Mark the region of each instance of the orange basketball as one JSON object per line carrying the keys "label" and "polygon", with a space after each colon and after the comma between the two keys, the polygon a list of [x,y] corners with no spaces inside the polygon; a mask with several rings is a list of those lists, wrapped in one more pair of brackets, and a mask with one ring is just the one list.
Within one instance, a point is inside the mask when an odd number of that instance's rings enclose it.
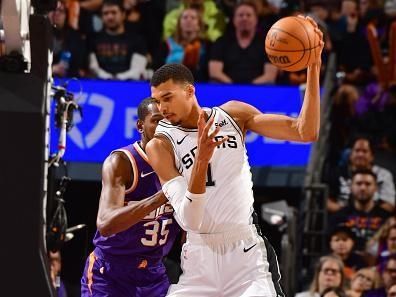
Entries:
{"label": "orange basketball", "polygon": [[280,68],[287,71],[298,71],[304,69],[314,62],[318,60],[320,53],[320,38],[314,30],[314,26],[307,20],[303,18],[294,16],[285,17],[274,23],[268,32],[265,41],[265,50],[271,63]]}

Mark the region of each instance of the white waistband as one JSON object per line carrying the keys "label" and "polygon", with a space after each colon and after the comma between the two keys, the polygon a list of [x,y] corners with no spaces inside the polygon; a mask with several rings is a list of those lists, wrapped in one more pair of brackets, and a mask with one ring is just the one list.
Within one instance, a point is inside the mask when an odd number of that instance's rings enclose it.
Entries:
{"label": "white waistband", "polygon": [[193,244],[208,245],[217,245],[231,243],[242,240],[258,236],[257,230],[255,225],[248,225],[246,226],[238,226],[232,230],[220,233],[197,233],[187,232],[187,241]]}

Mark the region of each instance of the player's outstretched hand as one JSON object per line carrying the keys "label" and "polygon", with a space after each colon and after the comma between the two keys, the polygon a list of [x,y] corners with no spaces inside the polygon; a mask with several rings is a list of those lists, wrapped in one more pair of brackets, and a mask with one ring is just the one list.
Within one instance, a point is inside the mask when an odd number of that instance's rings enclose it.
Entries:
{"label": "player's outstretched hand", "polygon": [[205,114],[203,110],[201,110],[198,120],[197,124],[198,128],[198,143],[197,154],[196,156],[197,160],[209,162],[213,154],[215,148],[223,144],[228,138],[226,137],[218,138],[218,140],[215,138],[221,128],[217,127],[213,132],[209,132],[214,123],[214,119],[212,118],[207,122],[205,122]]}
{"label": "player's outstretched hand", "polygon": [[316,65],[320,67],[321,63],[321,54],[324,47],[323,34],[323,33],[318,26],[318,25],[314,19],[309,16],[298,15],[298,17],[302,18],[311,23],[311,24],[314,28],[315,33],[316,33],[319,40],[320,49],[320,53],[318,57],[318,60],[314,63],[311,65]]}

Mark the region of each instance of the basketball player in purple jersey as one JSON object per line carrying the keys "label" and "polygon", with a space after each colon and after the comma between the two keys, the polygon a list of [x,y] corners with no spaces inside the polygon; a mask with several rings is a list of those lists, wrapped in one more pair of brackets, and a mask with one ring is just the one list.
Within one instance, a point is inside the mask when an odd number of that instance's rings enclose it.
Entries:
{"label": "basketball player in purple jersey", "polygon": [[148,141],[153,137],[156,126],[163,117],[151,98],[146,98],[139,104],[137,127],[141,135],[141,140],[123,148],[115,150],[108,156],[103,165],[102,176],[102,189],[97,219],[97,231],[93,241],[95,248],[86,261],[84,272],[81,282],[81,296],[132,297],[154,297],[165,296],[169,286],[169,281],[162,260],[169,252],[180,229],[173,217],[173,209],[162,192],[160,183],[156,174],[147,161],[145,147]]}

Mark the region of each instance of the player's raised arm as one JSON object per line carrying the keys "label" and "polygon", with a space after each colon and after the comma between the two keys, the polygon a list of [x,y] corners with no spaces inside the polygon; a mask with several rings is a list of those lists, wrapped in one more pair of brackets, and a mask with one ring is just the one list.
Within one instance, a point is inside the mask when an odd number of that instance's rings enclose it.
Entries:
{"label": "player's raised arm", "polygon": [[101,235],[108,236],[125,230],[137,223],[152,211],[168,201],[161,191],[143,200],[134,202],[124,206],[124,202],[125,192],[128,187],[132,185],[133,178],[137,173],[133,172],[132,166],[125,154],[117,152],[110,155],[104,162],[102,172],[102,189],[97,219],[97,227]]}
{"label": "player's raised arm", "polygon": [[151,165],[156,172],[161,182],[164,194],[171,203],[175,211],[175,215],[180,226],[186,230],[199,231],[203,219],[206,202],[205,191],[206,193],[206,176],[209,162],[216,146],[220,145],[228,139],[226,138],[219,141],[214,141],[214,138],[218,132],[218,129],[209,134],[209,130],[213,123],[213,119],[205,122],[203,110],[198,118],[198,135],[199,135],[197,152],[192,170],[191,178],[188,185],[185,178],[180,175],[175,166],[174,154],[171,144],[163,137],[155,137],[146,145],[146,151]]}
{"label": "player's raised arm", "polygon": [[[256,108],[248,104],[237,101],[229,101],[221,107],[230,114],[238,123],[244,131],[250,130],[264,136],[270,137],[276,139],[304,142],[309,142],[314,141],[318,138],[320,122],[320,87],[319,83],[320,75],[321,61],[320,57],[316,62],[307,67],[307,81],[305,94],[303,104],[298,117],[294,118],[282,115],[270,114],[264,114]],[[323,34],[318,28],[315,22],[309,19],[315,27],[315,31],[319,36],[322,49],[324,44],[322,40]]]}

